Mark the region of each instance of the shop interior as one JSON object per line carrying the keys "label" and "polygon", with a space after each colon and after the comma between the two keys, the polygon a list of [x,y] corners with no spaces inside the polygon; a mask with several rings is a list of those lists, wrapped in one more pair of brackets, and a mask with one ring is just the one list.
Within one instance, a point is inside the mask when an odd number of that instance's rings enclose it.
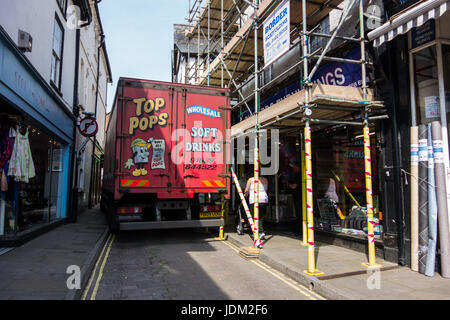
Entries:
{"label": "shop interior", "polygon": [[[363,238],[367,236],[366,198],[363,140],[362,128],[358,126],[334,125],[336,126],[315,127],[312,134],[314,207],[314,229],[319,230],[350,235]],[[304,181],[302,159],[303,137],[297,128],[293,133],[291,128],[291,132],[280,132],[280,137],[278,145],[279,153],[279,169],[277,175],[265,175],[269,183],[268,189],[269,201],[264,220],[266,226],[275,225],[282,229],[287,229],[297,234],[302,231],[302,213],[305,209],[303,205],[301,181]],[[372,178],[375,226],[374,230],[375,238],[380,239],[382,234],[382,213],[379,209],[380,197],[377,168],[379,153],[376,140],[375,127],[371,126],[370,131],[372,149]],[[240,180],[241,188],[245,187],[246,181],[254,175],[253,164],[248,161],[252,154],[246,156],[246,164],[236,165],[235,170]],[[234,189],[235,213],[240,205],[240,201]],[[267,143],[269,150],[267,154],[271,154],[270,147],[271,143]],[[247,144],[247,154],[249,148]]]}
{"label": "shop interior", "polygon": [[[2,181],[1,188],[0,219],[0,236],[12,235],[49,222],[57,218],[60,193],[59,188],[62,176],[62,145],[50,134],[44,130],[28,116],[1,100],[0,122],[0,169]],[[20,175],[16,176],[9,170],[16,145],[16,139],[20,135],[28,138],[31,155],[28,168],[34,167],[34,170],[30,169],[26,178]],[[26,149],[16,152],[20,163],[27,158]]]}

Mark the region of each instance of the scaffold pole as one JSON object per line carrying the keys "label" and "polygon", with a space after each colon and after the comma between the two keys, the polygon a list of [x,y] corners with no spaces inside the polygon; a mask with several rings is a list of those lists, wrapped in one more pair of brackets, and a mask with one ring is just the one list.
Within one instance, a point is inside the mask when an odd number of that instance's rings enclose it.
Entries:
{"label": "scaffold pole", "polygon": [[[368,263],[361,263],[368,268],[379,267],[382,265],[376,264],[375,251],[375,241],[374,228],[376,224],[373,217],[373,204],[372,183],[371,160],[371,152],[368,115],[368,110],[366,106],[364,117],[364,149],[365,171],[366,202],[367,220],[368,248]],[[364,102],[367,98],[366,64],[364,34],[364,15],[363,0],[359,0],[360,43],[361,53],[361,71],[363,95]]]}
{"label": "scaffold pole", "polygon": [[309,53],[308,46],[307,20],[306,7],[306,0],[302,0],[302,31],[303,61],[303,86],[305,91],[304,98],[304,105],[305,109],[304,112],[306,119],[304,131],[305,147],[305,158],[302,160],[305,161],[306,190],[307,192],[306,196],[307,216],[308,265],[308,270],[303,271],[308,275],[315,276],[322,275],[323,273],[315,268],[315,257],[314,234],[313,200],[312,169],[311,135],[310,120],[311,111],[309,104],[310,89],[311,89],[308,76],[308,57]]}

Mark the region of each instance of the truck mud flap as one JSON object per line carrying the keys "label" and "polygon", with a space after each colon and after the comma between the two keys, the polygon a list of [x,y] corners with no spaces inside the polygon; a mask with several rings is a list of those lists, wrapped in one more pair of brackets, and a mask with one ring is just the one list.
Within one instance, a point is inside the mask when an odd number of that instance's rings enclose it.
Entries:
{"label": "truck mud flap", "polygon": [[193,220],[171,221],[160,221],[138,222],[124,222],[120,223],[120,231],[133,230],[140,230],[163,229],[191,228],[204,227],[218,227],[224,224],[222,219],[206,219],[204,220]]}

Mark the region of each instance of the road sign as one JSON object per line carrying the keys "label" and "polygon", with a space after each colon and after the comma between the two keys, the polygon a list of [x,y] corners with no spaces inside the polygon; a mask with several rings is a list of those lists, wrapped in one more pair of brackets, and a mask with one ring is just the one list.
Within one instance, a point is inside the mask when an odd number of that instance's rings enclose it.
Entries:
{"label": "road sign", "polygon": [[80,124],[78,128],[81,134],[82,135],[88,137],[93,136],[97,133],[98,129],[98,124],[94,118],[85,118],[80,121]]}

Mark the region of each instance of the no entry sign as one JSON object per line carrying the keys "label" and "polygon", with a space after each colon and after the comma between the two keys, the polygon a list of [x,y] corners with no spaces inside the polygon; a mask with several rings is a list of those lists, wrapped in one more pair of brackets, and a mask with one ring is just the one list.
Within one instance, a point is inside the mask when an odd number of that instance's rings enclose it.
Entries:
{"label": "no entry sign", "polygon": [[94,118],[85,118],[80,121],[80,124],[78,128],[81,134],[82,135],[88,137],[93,136],[97,133],[98,129],[98,124]]}

